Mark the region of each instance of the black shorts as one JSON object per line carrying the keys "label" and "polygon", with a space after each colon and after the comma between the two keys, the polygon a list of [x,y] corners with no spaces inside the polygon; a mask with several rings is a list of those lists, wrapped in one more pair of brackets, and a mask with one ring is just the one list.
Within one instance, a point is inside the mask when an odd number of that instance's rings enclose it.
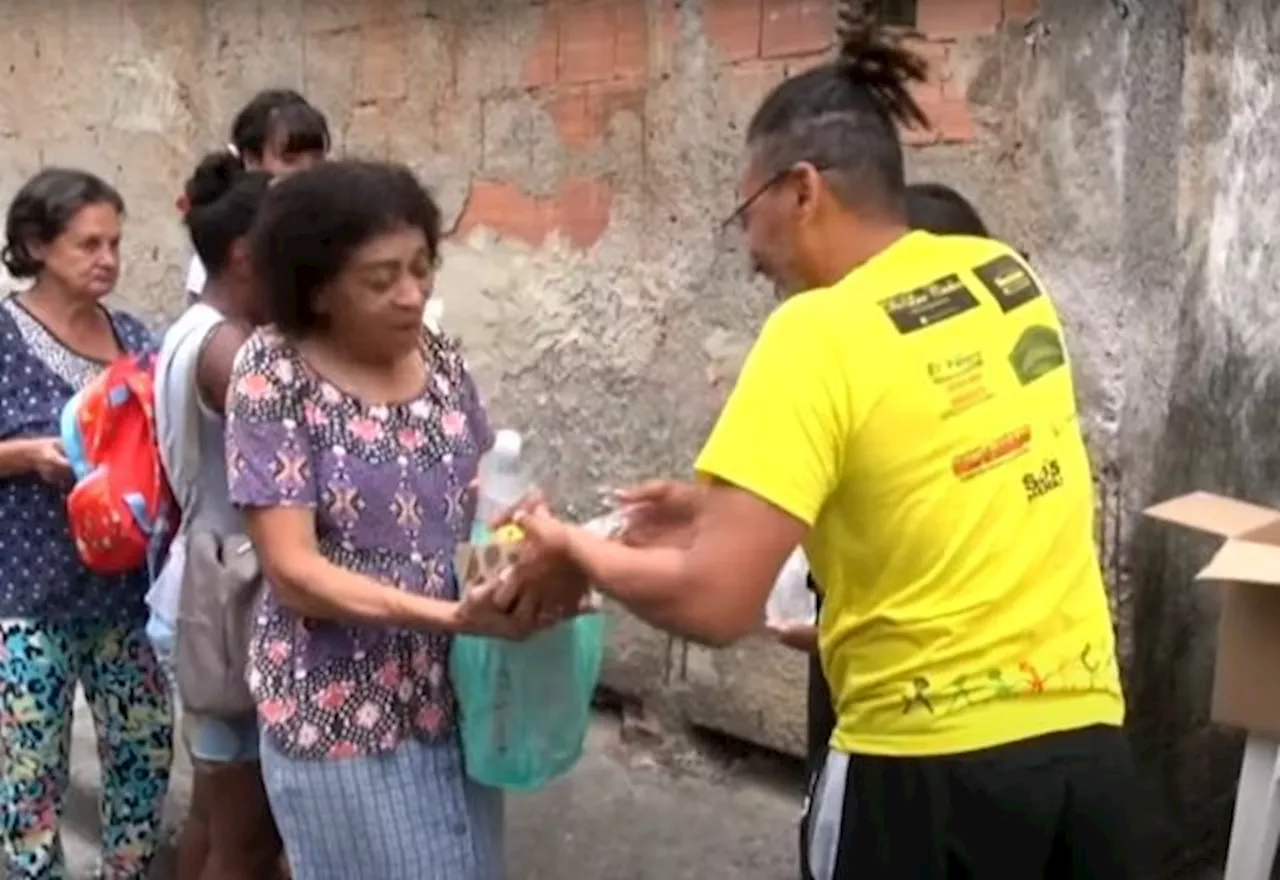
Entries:
{"label": "black shorts", "polygon": [[832,693],[826,681],[820,657],[814,653],[809,659],[807,711],[807,779],[811,780],[821,771],[829,749],[829,744],[836,722]]}
{"label": "black shorts", "polygon": [[897,758],[831,753],[812,790],[803,825],[806,880],[1002,880],[1128,880],[1138,876],[1135,860],[1136,774],[1125,735],[1120,728],[1100,726],[1045,736],[969,754],[931,758]]}

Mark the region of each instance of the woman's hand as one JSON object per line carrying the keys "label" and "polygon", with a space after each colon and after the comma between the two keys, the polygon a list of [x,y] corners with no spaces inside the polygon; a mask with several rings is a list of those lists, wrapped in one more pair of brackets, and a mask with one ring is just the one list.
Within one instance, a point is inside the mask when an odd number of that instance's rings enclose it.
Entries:
{"label": "woman's hand", "polygon": [[499,591],[498,604],[519,609],[539,622],[549,625],[582,612],[589,607],[589,584],[584,571],[574,563],[569,553],[569,530],[574,527],[559,521],[550,511],[540,493],[530,493],[508,513],[505,520],[521,528],[524,533],[518,561],[505,575]]}
{"label": "woman's hand", "polygon": [[491,581],[469,586],[454,607],[451,629],[456,633],[501,638],[516,641],[525,639],[543,625],[532,610],[518,605],[504,607],[499,602],[499,584]]}
{"label": "woman's hand", "polygon": [[49,437],[29,441],[30,447],[28,451],[29,469],[50,485],[65,487],[73,482],[74,475],[70,464],[64,453],[63,445],[59,438]]}
{"label": "woman's hand", "polygon": [[619,536],[624,543],[634,547],[689,547],[692,543],[693,535],[705,488],[693,483],[670,480],[652,480],[616,491],[615,497],[622,511],[625,524]]}

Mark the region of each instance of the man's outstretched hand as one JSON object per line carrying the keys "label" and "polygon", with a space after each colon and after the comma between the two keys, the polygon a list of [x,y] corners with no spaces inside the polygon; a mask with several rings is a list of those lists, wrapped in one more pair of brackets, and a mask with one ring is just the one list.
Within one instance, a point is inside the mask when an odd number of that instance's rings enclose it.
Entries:
{"label": "man's outstretched hand", "polygon": [[624,543],[634,547],[690,547],[705,490],[703,486],[689,482],[670,480],[651,480],[616,491],[615,497],[625,523],[619,537]]}
{"label": "man's outstretched hand", "polygon": [[513,523],[524,532],[518,561],[506,575],[500,589],[498,601],[506,606],[521,610],[544,622],[554,622],[581,612],[586,606],[589,593],[589,584],[585,573],[573,561],[568,552],[568,531],[572,527],[559,520],[550,510],[541,492],[535,491],[528,494],[495,522],[494,527]]}

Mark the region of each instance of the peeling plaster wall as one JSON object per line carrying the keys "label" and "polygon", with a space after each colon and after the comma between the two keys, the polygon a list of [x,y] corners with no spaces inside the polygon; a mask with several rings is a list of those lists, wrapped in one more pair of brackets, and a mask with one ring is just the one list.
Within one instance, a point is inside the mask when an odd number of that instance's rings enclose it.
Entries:
{"label": "peeling plaster wall", "polygon": [[[157,322],[179,309],[187,246],[172,203],[199,152],[221,146],[232,114],[257,88],[280,84],[301,89],[331,114],[340,151],[405,160],[435,187],[451,231],[439,286],[448,327],[462,336],[498,420],[525,428],[553,491],[578,515],[594,514],[598,490],[638,477],[686,470],[771,301],[730,241],[717,236],[718,221],[731,210],[742,129],[757,100],[782,77],[823,59],[831,48],[834,0],[68,0],[7,0],[0,16],[0,195],[7,196],[41,164],[79,164],[118,183],[130,205],[121,300]],[[1239,743],[1204,723],[1214,595],[1188,585],[1205,546],[1140,524],[1134,513],[1151,500],[1199,485],[1277,502],[1277,363],[1268,343],[1278,314],[1271,230],[1279,165],[1271,156],[1280,125],[1275,59],[1280,25],[1264,0],[1181,0],[918,0],[915,45],[932,60],[932,80],[918,93],[938,128],[911,138],[911,176],[954,183],[975,200],[998,233],[1027,250],[1050,283],[1067,325],[1081,404],[1099,481],[1099,534],[1126,652],[1135,742],[1149,779],[1165,875],[1212,860],[1223,830]],[[792,752],[803,742],[803,661],[760,642],[717,653],[685,646],[620,615],[606,677],[614,688],[661,704],[685,720]]]}

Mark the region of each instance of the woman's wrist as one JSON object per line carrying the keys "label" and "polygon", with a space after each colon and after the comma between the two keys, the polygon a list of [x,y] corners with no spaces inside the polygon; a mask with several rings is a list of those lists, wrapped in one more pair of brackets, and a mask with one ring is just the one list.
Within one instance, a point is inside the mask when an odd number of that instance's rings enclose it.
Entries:
{"label": "woman's wrist", "polygon": [[460,603],[454,600],[440,599],[408,593],[401,594],[404,604],[402,624],[412,629],[457,634],[461,629],[461,619],[459,613]]}

